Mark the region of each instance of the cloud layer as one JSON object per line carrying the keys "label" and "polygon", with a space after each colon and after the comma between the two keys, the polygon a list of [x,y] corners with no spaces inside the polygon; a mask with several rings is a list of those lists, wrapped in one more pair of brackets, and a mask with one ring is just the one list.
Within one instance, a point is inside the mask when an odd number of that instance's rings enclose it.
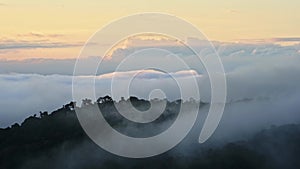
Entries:
{"label": "cloud layer", "polygon": [[[277,112],[278,116],[280,115],[279,109],[282,113],[282,117],[288,118],[283,114],[300,110],[299,104],[297,102],[300,98],[300,58],[299,45],[289,46],[282,46],[271,44],[262,44],[258,45],[250,44],[217,44],[217,50],[221,57],[226,72],[228,91],[228,104],[241,104],[249,101],[249,104],[237,108],[229,107],[231,109],[242,114],[253,112],[256,116],[252,119],[260,118],[259,113],[263,112]],[[75,60],[48,60],[42,59],[40,60],[12,61],[2,60],[0,63],[0,108],[0,126],[7,126],[15,122],[21,122],[26,116],[46,110],[51,111],[72,100],[72,76]],[[152,70],[139,73],[133,81],[131,93],[140,97],[148,98],[149,92],[155,88],[159,88],[164,89],[168,98],[175,99],[179,97],[178,87],[169,75]],[[119,88],[122,88],[123,80],[138,72],[135,70],[116,73],[112,73],[107,65],[106,73],[100,74],[96,79],[96,95],[99,96],[109,94],[111,89],[110,86],[112,77],[117,77]],[[172,75],[182,79],[187,79],[196,77],[200,90],[201,99],[208,102],[210,97],[210,89],[209,79],[206,73],[197,71],[178,70],[174,71]],[[85,89],[92,87],[84,81],[93,77],[83,73],[79,84],[82,89],[82,97],[85,97]],[[89,57],[87,68],[95,63],[95,57]],[[110,63],[114,60],[104,62],[108,65],[116,63]]]}

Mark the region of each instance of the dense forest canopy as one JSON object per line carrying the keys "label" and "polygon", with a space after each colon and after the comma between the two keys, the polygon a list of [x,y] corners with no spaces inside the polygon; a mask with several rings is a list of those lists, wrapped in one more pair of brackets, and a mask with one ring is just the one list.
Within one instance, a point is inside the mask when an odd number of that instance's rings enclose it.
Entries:
{"label": "dense forest canopy", "polygon": [[[81,127],[76,116],[75,109],[88,109],[97,105],[102,110],[104,116],[111,126],[120,132],[125,133],[134,137],[147,137],[161,132],[168,128],[176,118],[180,106],[181,100],[171,102],[167,101],[167,106],[163,114],[157,119],[150,124],[140,124],[130,123],[129,120],[118,114],[114,106],[115,101],[108,96],[99,98],[95,103],[88,99],[83,100],[82,104],[79,108],[74,101],[51,113],[41,111],[39,115],[34,115],[28,118],[22,124],[15,124],[10,127],[4,129],[0,129],[0,168],[7,169],[45,168],[54,169],[64,168],[77,169],[110,168],[114,169],[119,168],[192,168],[230,169],[237,168],[243,169],[264,168],[288,168],[295,169],[300,167],[300,124],[293,124],[281,126],[272,126],[271,128],[260,131],[246,140],[237,141],[220,145],[216,145],[210,144],[210,139],[207,143],[201,144],[197,143],[197,140],[186,139],[180,144],[173,149],[161,155],[144,159],[133,159],[125,158],[113,155],[103,150],[90,140]],[[131,102],[137,109],[144,110],[150,107],[151,101],[143,100],[136,97],[130,97],[128,100],[123,99],[119,102]],[[143,131],[138,132],[128,129],[138,129]],[[161,126],[156,128],[152,126]]]}

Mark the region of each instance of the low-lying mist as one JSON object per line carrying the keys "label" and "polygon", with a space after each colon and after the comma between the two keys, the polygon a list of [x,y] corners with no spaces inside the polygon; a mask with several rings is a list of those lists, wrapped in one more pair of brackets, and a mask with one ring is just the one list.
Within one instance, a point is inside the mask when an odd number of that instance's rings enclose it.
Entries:
{"label": "low-lying mist", "polygon": [[[174,148],[161,155],[144,159],[131,159],[114,155],[97,146],[84,132],[78,121],[74,108],[83,113],[99,108],[110,125],[119,132],[134,137],[147,137],[156,135],[168,129],[178,117],[178,111],[181,101],[167,102],[166,109],[158,118],[149,124],[133,123],[118,113],[114,105],[119,103],[112,101],[101,103],[88,100],[80,107],[75,108],[73,103],[66,105],[50,114],[46,112],[41,112],[40,117],[32,116],[24,121],[20,126],[16,124],[9,128],[0,130],[0,139],[2,144],[0,154],[0,165],[9,168],[50,168],[54,169],[67,168],[77,169],[88,168],[177,168],[236,168],[294,168],[299,164],[296,159],[300,156],[298,148],[300,128],[299,123],[299,111],[282,107],[282,109],[271,108],[270,103],[282,104],[283,99],[273,100],[265,99],[257,100],[246,99],[228,103],[221,121],[217,129],[210,139],[199,145],[198,138],[210,104],[202,103],[199,108],[199,112],[196,123],[185,139]],[[139,110],[147,110],[149,106],[149,101],[135,99],[133,105]],[[184,102],[181,104],[195,104],[195,102]],[[291,98],[296,103],[298,98]],[[282,157],[278,157],[277,153],[281,153]],[[184,113],[189,114],[188,110]],[[145,151],[139,149],[136,151]]]}

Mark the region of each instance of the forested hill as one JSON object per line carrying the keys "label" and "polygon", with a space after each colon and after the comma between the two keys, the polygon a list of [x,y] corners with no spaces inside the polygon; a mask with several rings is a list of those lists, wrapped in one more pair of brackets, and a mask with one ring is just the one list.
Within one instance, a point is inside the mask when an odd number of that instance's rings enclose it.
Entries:
{"label": "forested hill", "polygon": [[[230,143],[223,146],[205,148],[205,144],[192,144],[193,148],[185,148],[180,144],[172,150],[168,152],[158,156],[145,159],[131,159],[119,157],[111,154],[103,150],[96,145],[86,136],[79,123],[75,112],[76,106],[74,102],[72,102],[51,113],[45,112],[29,117],[21,124],[15,124],[10,127],[4,129],[0,129],[0,169],[13,169],[17,168],[24,169],[90,169],[105,168],[109,169],[126,168],[186,168],[232,169],[275,168],[296,169],[300,168],[300,124],[293,124],[281,126],[274,126],[260,132],[247,140]],[[87,99],[80,109],[88,108],[92,106],[97,106],[104,112],[104,116],[111,125],[117,128],[122,128],[125,124],[134,126],[134,124],[127,123],[127,120],[116,114],[113,104],[114,101],[108,98],[103,98],[94,103]],[[152,123],[158,124],[162,123],[167,119],[166,127],[170,126],[172,122],[177,116],[177,111],[180,107],[179,101],[167,102],[166,111],[156,120]],[[139,109],[144,109],[150,106],[149,101],[137,99],[132,97],[130,101]],[[151,136],[157,133],[149,131]],[[136,125],[136,127],[148,127]],[[123,129],[118,129],[121,133]]]}

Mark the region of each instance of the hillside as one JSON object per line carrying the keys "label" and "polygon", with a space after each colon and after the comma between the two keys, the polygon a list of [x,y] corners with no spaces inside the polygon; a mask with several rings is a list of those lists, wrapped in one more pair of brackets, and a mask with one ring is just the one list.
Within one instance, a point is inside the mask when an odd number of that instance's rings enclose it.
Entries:
{"label": "hillside", "polygon": [[[276,127],[276,126],[263,130],[247,140],[230,143],[223,146],[210,147],[205,144],[191,144],[192,148],[187,148],[180,144],[170,151],[161,155],[145,159],[131,159],[119,157],[111,154],[101,149],[88,138],[82,129],[78,121],[74,109],[87,109],[92,106],[97,106],[104,112],[104,116],[111,125],[121,132],[123,127],[130,126],[139,128],[143,130],[144,135],[136,134],[140,137],[154,135],[162,131],[156,130],[147,130],[148,125],[134,124],[116,114],[113,104],[113,100],[98,101],[94,103],[89,101],[80,108],[72,102],[51,113],[41,111],[39,116],[34,115],[28,118],[21,124],[15,124],[10,127],[4,129],[0,129],[0,169],[33,169],[37,168],[52,169],[88,169],[105,168],[109,169],[124,168],[193,168],[227,169],[279,168],[277,169],[288,168],[293,169],[300,168],[300,124],[293,124]],[[167,103],[166,111],[156,120],[151,123],[159,125],[164,122],[164,128],[156,128],[162,130],[171,125],[177,114],[176,110],[180,109],[177,101]],[[149,107],[149,101],[131,98],[134,106],[141,110]]]}

